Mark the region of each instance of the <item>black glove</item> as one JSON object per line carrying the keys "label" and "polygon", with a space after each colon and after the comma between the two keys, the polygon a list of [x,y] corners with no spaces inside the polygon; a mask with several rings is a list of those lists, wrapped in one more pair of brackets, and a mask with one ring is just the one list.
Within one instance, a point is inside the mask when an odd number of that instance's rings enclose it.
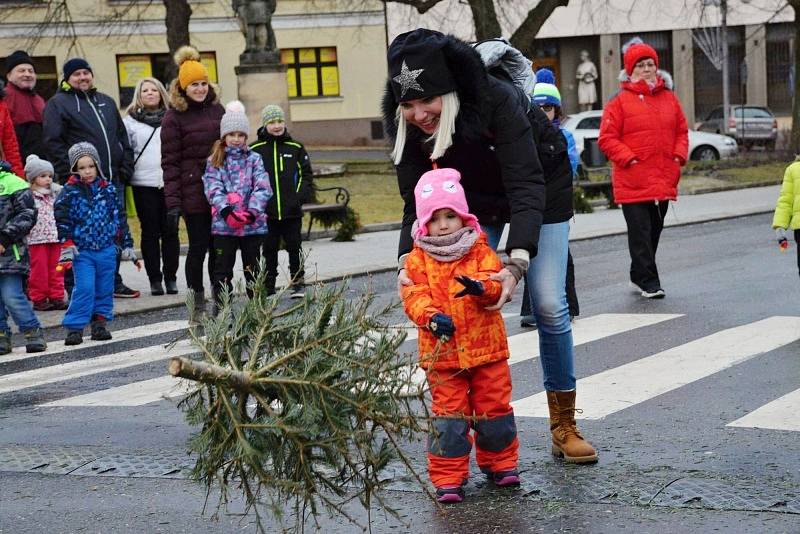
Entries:
{"label": "black glove", "polygon": [[180,208],[172,208],[167,211],[166,218],[168,227],[172,229],[177,234],[179,224],[180,214]]}
{"label": "black glove", "polygon": [[432,318],[429,324],[429,328],[434,336],[445,341],[446,341],[455,333],[455,327],[451,317],[442,313],[436,313]]}
{"label": "black glove", "polygon": [[0,159],[0,171],[7,172],[12,172],[12,168],[11,163],[6,160],[2,159]]}
{"label": "black glove", "polygon": [[480,281],[474,280],[464,275],[460,275],[455,278],[457,282],[464,286],[464,289],[455,294],[456,299],[467,295],[482,296],[485,290],[483,285]]}

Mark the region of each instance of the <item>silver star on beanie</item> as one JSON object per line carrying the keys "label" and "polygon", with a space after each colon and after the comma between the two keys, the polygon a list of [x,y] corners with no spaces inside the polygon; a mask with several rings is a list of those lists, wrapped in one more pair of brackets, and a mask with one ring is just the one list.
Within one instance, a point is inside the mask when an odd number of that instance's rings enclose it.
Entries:
{"label": "silver star on beanie", "polygon": [[422,74],[425,69],[420,69],[410,70],[404,60],[401,67],[401,73],[393,78],[394,81],[401,85],[401,99],[410,88],[424,93],[423,87],[417,82],[416,78]]}

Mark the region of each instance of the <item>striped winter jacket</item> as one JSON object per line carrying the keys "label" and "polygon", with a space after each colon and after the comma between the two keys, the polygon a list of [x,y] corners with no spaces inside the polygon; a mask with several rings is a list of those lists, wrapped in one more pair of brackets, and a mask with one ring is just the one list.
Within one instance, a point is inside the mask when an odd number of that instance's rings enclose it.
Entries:
{"label": "striped winter jacket", "polygon": [[[419,355],[421,367],[439,370],[470,368],[510,358],[504,322],[500,311],[489,311],[484,308],[493,304],[499,299],[502,288],[499,282],[489,280],[489,276],[500,271],[502,264],[494,250],[489,247],[484,233],[461,259],[451,262],[437,261],[415,245],[405,262],[405,268],[414,285],[402,287],[402,297],[405,311],[409,318],[419,326]],[[437,340],[428,328],[431,318],[439,312],[450,315],[456,328],[454,336],[436,352]],[[481,297],[469,296],[458,298],[454,295],[464,288],[454,277],[464,275],[483,282],[485,292]]]}
{"label": "striped winter jacket", "polygon": [[270,176],[270,184],[274,194],[267,205],[267,213],[269,217],[279,220],[302,217],[302,204],[311,201],[313,194],[313,174],[308,155],[303,145],[292,139],[288,132],[279,137],[272,136],[263,127],[258,130],[258,141],[252,144],[251,148],[263,158],[265,168]]}
{"label": "striped winter jacket", "polygon": [[[212,212],[212,235],[235,236],[263,235],[267,233],[267,216],[264,210],[272,194],[268,175],[264,168],[262,157],[248,147],[240,148],[228,148],[222,168],[213,167],[209,159],[203,179],[204,190]],[[234,210],[243,209],[250,211],[256,215],[255,221],[239,229],[234,229],[228,225],[222,213],[228,206]]]}

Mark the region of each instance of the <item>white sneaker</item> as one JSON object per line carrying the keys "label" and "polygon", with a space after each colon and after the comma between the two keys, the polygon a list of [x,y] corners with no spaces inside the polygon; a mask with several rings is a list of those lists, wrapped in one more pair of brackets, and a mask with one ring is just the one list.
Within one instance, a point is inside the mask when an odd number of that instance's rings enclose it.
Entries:
{"label": "white sneaker", "polygon": [[290,299],[300,299],[305,297],[305,291],[302,289],[298,289],[293,291],[290,295]]}
{"label": "white sneaker", "polygon": [[662,288],[658,288],[652,291],[648,291],[640,287],[636,284],[630,280],[629,286],[633,292],[641,295],[642,297],[650,299],[661,299],[665,297],[665,292]]}

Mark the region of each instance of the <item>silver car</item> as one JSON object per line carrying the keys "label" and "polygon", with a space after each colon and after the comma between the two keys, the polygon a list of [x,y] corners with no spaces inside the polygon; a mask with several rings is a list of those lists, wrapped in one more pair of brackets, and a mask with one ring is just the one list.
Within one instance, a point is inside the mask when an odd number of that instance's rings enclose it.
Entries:
{"label": "silver car", "polygon": [[739,144],[749,147],[755,145],[763,145],[769,150],[774,150],[778,127],[776,118],[768,108],[760,106],[730,106],[728,125],[724,127],[723,107],[720,106],[712,110],[700,126],[699,130],[709,132],[724,134],[735,138]]}

